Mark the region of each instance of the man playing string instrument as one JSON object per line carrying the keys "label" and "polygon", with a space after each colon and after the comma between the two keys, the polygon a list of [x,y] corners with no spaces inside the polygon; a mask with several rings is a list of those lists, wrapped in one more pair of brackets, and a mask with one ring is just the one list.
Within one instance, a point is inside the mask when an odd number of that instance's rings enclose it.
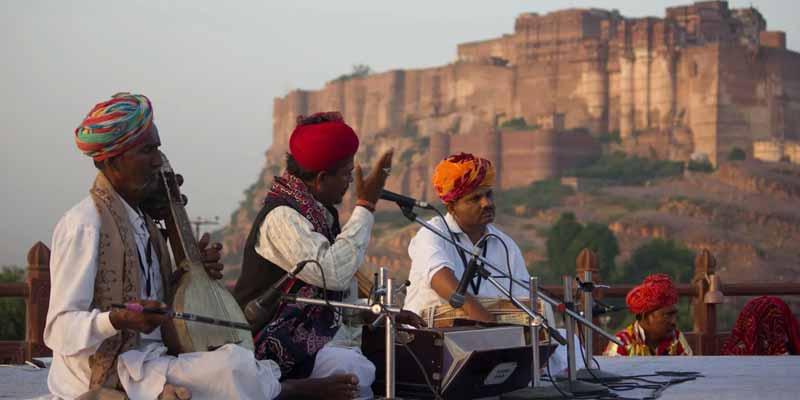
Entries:
{"label": "man playing string instrument", "polygon": [[[146,96],[122,93],[94,106],[75,132],[75,140],[79,149],[93,159],[98,172],[89,196],[66,213],[57,224],[53,234],[51,260],[51,295],[44,336],[45,342],[53,351],[53,361],[48,377],[49,390],[58,398],[121,398],[125,395],[132,399],[178,398],[213,399],[229,398],[252,399],[273,399],[281,392],[280,371],[274,362],[256,360],[251,351],[231,343],[213,351],[169,356],[161,336],[169,333],[160,327],[167,319],[163,315],[138,313],[122,309],[112,309],[112,304],[133,302],[156,309],[170,298],[174,280],[168,247],[149,214],[142,210],[143,200],[154,194],[162,161],[158,130],[154,122],[151,103]],[[220,246],[216,244],[208,249],[206,236],[200,243],[207,273],[216,280],[221,277]],[[333,393],[341,393],[351,389],[346,383],[325,381],[305,383],[312,390],[330,386]],[[296,388],[288,387],[283,391],[291,393]]]}
{"label": "man playing string instrument", "polygon": [[[361,167],[353,164],[359,141],[352,128],[345,123],[338,111],[298,117],[296,127],[290,137],[286,173],[275,178],[246,241],[241,275],[236,285],[235,295],[242,308],[259,296],[302,261],[313,260],[319,262],[309,264],[281,289],[305,297],[355,302],[357,294],[355,274],[363,261],[371,233],[374,209],[391,168],[392,152],[384,153],[367,177],[362,177]],[[334,310],[324,306],[283,303],[279,309],[276,317],[255,335],[256,358],[275,360],[280,366],[283,378],[325,377],[334,374],[346,374],[359,389],[352,395],[371,399],[371,385],[375,378],[375,367],[358,350],[360,329],[349,329]],[[353,178],[354,170],[357,201],[348,222],[341,227],[335,206],[341,202]],[[412,313],[402,313],[397,321],[419,325],[422,321]]]}

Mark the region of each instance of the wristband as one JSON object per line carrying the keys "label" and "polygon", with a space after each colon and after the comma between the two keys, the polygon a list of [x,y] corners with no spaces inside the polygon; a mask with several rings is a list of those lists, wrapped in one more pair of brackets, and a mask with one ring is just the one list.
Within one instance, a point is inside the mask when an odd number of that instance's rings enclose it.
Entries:
{"label": "wristband", "polygon": [[375,211],[375,203],[373,203],[367,200],[363,199],[358,199],[356,202],[356,206],[361,206],[374,213]]}

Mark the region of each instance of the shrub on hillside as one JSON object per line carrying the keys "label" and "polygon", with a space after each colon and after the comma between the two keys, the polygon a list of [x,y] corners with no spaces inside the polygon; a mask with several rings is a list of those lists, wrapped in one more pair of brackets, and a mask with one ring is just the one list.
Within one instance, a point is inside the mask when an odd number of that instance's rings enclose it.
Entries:
{"label": "shrub on hillside", "polygon": [[609,155],[603,155],[591,164],[567,172],[566,175],[584,178],[601,179],[624,185],[640,185],[651,180],[683,175],[683,163],[679,162],[633,156],[629,157],[620,151]]}
{"label": "shrub on hillside", "polygon": [[732,148],[728,155],[727,159],[730,161],[739,161],[744,160],[748,157],[747,156],[746,152],[742,149],[737,147],[733,147],[735,148]]}
{"label": "shrub on hillside", "polygon": [[525,206],[528,212],[547,209],[561,204],[564,198],[573,194],[574,190],[567,186],[561,184],[559,180],[555,179],[540,181],[531,184],[525,187],[511,189],[500,192],[496,196],[498,211],[507,214],[513,213],[515,208],[519,206]]}

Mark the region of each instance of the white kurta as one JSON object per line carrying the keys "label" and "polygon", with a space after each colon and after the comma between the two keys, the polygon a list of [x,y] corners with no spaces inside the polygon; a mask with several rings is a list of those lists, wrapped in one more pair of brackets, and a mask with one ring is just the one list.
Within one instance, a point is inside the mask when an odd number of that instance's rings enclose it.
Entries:
{"label": "white kurta", "polygon": [[[318,260],[325,275],[325,283],[329,290],[346,291],[347,295],[343,301],[353,303],[357,301],[357,285],[354,276],[363,262],[370,238],[374,219],[373,214],[365,208],[357,206],[332,245],[322,234],[314,231],[311,222],[294,209],[286,206],[280,206],[268,213],[259,229],[259,235],[255,249],[258,254],[287,271],[291,271],[298,262],[311,259]],[[375,378],[375,366],[360,352],[360,326],[354,327],[341,325],[335,337],[317,353],[311,378],[318,378],[341,374],[355,374],[359,380],[360,398],[372,398],[372,392],[370,387]],[[298,275],[299,279],[309,284],[322,288],[323,281],[320,269],[312,263],[307,265]],[[332,224],[334,217],[326,210],[327,223]]]}
{"label": "white kurta", "polygon": [[[53,361],[48,377],[48,386],[54,397],[69,399],[77,397],[88,390],[90,374],[89,357],[94,354],[104,340],[118,333],[109,320],[109,313],[92,308],[95,278],[97,271],[100,218],[92,198],[88,197],[64,215],[55,228],[51,248],[51,295],[44,336],[46,345],[53,350]],[[121,381],[131,399],[151,399],[157,397],[165,382],[182,384],[192,390],[194,399],[233,398],[275,398],[280,391],[279,369],[274,362],[256,361],[250,351],[231,345],[214,352],[184,354],[177,358],[165,355],[166,349],[160,341],[160,329],[141,337],[141,344],[138,348],[122,354],[117,365]],[[137,245],[143,264],[137,268],[140,273],[140,297],[159,300],[164,298],[157,256],[152,252],[152,264],[146,265],[147,233],[140,215],[126,204],[129,219],[134,229]],[[148,296],[146,285],[148,274],[151,282],[151,290]],[[209,373],[215,374],[213,380],[207,378]]]}
{"label": "white kurta", "polygon": [[[374,220],[373,214],[361,206],[355,208],[350,218],[332,244],[322,234],[315,232],[312,223],[295,210],[286,206],[279,206],[268,213],[259,229],[259,235],[255,250],[258,254],[287,271],[291,271],[298,262],[311,259],[318,260],[324,273],[327,289],[338,291],[347,290],[357,271],[363,262],[369,241]],[[318,267],[312,263],[307,265],[298,275],[299,279],[307,283],[322,288],[323,284],[322,276]],[[325,214],[329,224],[333,224],[333,216],[326,210]]]}
{"label": "white kurta", "polygon": [[[440,297],[430,285],[432,277],[443,268],[451,269],[458,280],[464,273],[463,262],[454,246],[425,228],[421,228],[410,242],[408,252],[412,262],[409,276],[410,284],[404,307],[418,314],[427,308],[447,304],[448,300]],[[486,241],[485,258],[501,271],[497,272],[487,268],[495,279],[508,291],[509,281],[506,277],[510,265],[511,276],[516,280],[527,283],[530,276],[519,248],[511,238],[490,223],[487,227],[487,233],[499,236],[508,248],[508,258],[504,245],[495,237],[489,237]],[[474,245],[449,212],[444,216],[450,229],[455,235],[459,243],[468,249],[472,249]],[[500,298],[505,297],[502,292],[484,278],[478,288],[477,297]],[[444,223],[440,217],[435,217],[427,222],[448,235]],[[520,298],[528,298],[528,290],[513,284],[513,296]],[[550,322],[554,322],[551,309],[548,305],[545,309],[545,316]],[[476,295],[470,284],[468,293]],[[466,254],[467,262],[471,255]]]}
{"label": "white kurta", "polygon": [[[444,268],[452,269],[458,280],[464,274],[464,265],[454,246],[425,228],[421,228],[411,241],[408,250],[412,263],[409,279],[411,283],[405,301],[405,308],[420,314],[426,308],[447,304],[449,299],[443,299],[432,289],[430,282],[435,273]],[[508,248],[511,273],[514,279],[523,282],[528,282],[530,276],[519,248],[511,238],[490,223],[487,228],[487,232],[499,236]],[[495,236],[487,239],[485,258],[504,274],[508,274],[505,248]],[[450,229],[456,236],[458,242],[467,248],[472,249],[474,245],[449,212],[444,216]],[[560,346],[550,359],[551,370],[554,374],[566,368],[567,364],[566,346]],[[477,296],[501,298],[505,297],[499,290],[486,280],[482,280]],[[544,314],[549,326],[555,327],[556,323],[553,308],[548,304],[544,304]],[[435,217],[427,222],[446,234],[447,233],[444,223],[440,217]],[[513,293],[515,297],[528,298],[528,290],[514,284]],[[509,280],[498,276],[496,280],[508,289]],[[467,291],[474,295],[471,285]],[[579,362],[578,367],[585,366],[584,362]],[[491,271],[493,276],[498,275],[497,271]],[[563,328],[560,332],[565,336]]]}

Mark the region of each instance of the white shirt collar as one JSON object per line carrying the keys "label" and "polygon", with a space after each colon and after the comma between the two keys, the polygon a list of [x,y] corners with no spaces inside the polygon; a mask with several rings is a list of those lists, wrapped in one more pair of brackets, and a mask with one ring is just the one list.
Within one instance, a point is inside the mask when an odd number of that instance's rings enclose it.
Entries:
{"label": "white shirt collar", "polygon": [[122,197],[117,194],[119,198],[124,205],[128,215],[128,218],[132,225],[133,225],[134,233],[138,235],[146,236],[149,234],[147,230],[146,225],[143,214],[140,210],[132,208]]}

